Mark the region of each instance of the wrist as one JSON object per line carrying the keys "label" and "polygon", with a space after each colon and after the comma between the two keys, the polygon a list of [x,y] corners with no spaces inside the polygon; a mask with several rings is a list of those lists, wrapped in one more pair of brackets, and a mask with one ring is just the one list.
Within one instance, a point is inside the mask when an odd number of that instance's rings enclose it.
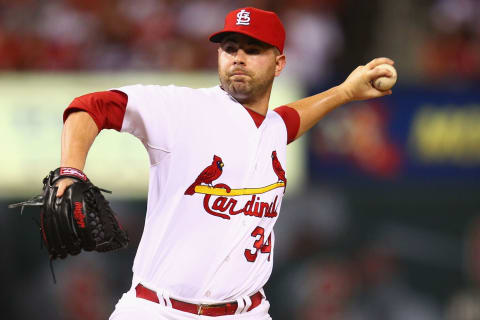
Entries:
{"label": "wrist", "polygon": [[344,83],[332,88],[335,90],[335,94],[338,98],[338,101],[341,103],[339,104],[344,104],[353,101],[353,95],[348,88]]}
{"label": "wrist", "polygon": [[62,157],[61,161],[60,162],[60,168],[72,168],[78,170],[83,171],[85,166],[85,161],[80,158],[79,160],[78,157]]}

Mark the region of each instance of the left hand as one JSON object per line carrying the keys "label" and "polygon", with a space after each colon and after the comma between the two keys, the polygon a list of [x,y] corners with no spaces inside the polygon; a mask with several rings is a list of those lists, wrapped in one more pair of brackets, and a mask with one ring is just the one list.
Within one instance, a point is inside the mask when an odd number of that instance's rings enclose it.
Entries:
{"label": "left hand", "polygon": [[376,68],[377,66],[385,63],[388,64],[393,65],[394,61],[388,58],[375,58],[364,66],[358,66],[339,87],[343,90],[347,98],[347,101],[366,100],[392,94],[392,90],[382,91],[375,88],[372,84],[375,79],[382,76],[386,76],[388,77],[392,75],[389,70],[381,68]]}

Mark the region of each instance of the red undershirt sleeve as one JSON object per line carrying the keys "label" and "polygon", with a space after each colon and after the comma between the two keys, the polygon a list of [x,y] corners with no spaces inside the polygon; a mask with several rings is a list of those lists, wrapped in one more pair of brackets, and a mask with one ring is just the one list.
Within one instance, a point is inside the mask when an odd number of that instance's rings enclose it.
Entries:
{"label": "red undershirt sleeve", "polygon": [[103,129],[114,129],[120,132],[122,125],[128,100],[128,96],[123,92],[116,90],[109,91],[105,91],[92,93],[75,98],[65,110],[63,116],[63,121],[65,122],[68,116],[75,111],[84,111],[88,113],[96,123],[99,131]]}
{"label": "red undershirt sleeve", "polygon": [[298,113],[295,109],[288,106],[280,106],[282,107],[275,108],[274,111],[278,113],[282,118],[286,126],[287,130],[287,134],[288,138],[287,143],[288,144],[294,141],[299,129],[300,123],[300,117]]}

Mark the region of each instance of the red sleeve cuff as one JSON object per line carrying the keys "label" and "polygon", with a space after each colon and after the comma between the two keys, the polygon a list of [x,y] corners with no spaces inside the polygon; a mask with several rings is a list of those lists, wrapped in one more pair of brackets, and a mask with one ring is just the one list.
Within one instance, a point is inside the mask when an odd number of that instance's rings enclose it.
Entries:
{"label": "red sleeve cuff", "polygon": [[297,135],[299,129],[300,123],[300,117],[298,113],[295,109],[288,106],[282,106],[275,109],[273,110],[276,112],[281,116],[286,126],[287,130],[287,137],[288,135],[287,144],[288,144],[294,141]]}
{"label": "red sleeve cuff", "polygon": [[109,91],[105,91],[92,93],[75,98],[65,110],[63,116],[64,123],[70,114],[77,111],[84,111],[88,113],[96,123],[99,131],[103,129],[114,129],[120,132],[122,125],[128,100],[128,96],[123,92],[116,90]]}

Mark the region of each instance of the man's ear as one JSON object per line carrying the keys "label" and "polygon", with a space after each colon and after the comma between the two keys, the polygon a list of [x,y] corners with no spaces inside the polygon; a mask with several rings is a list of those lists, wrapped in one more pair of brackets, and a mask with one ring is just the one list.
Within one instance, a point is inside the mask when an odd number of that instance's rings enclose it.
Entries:
{"label": "man's ear", "polygon": [[275,57],[276,61],[275,72],[275,76],[279,76],[284,67],[285,67],[286,63],[286,58],[284,54],[280,54]]}

